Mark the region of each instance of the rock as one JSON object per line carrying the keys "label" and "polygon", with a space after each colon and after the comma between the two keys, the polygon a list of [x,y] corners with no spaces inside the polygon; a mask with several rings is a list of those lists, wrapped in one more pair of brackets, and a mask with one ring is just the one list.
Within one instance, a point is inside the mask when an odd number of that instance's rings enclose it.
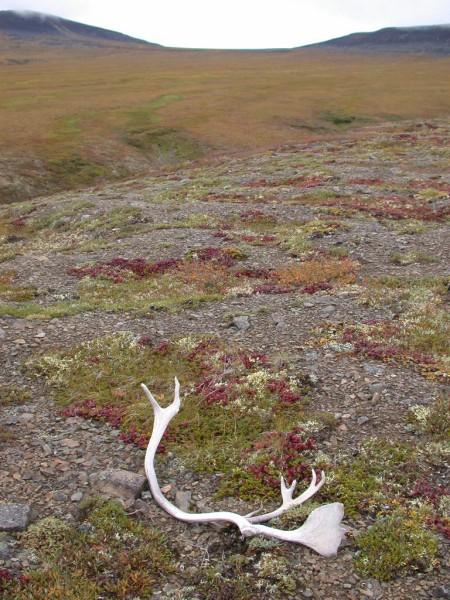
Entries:
{"label": "rock", "polygon": [[378,382],[380,383],[376,383],[369,385],[369,389],[372,394],[378,393],[379,394],[386,388],[386,384],[382,382]]}
{"label": "rock", "polygon": [[369,421],[370,420],[369,417],[365,416],[362,416],[357,419],[357,424],[359,425],[363,425]]}
{"label": "rock", "polygon": [[192,492],[188,491],[177,490],[175,496],[175,502],[176,506],[185,512],[189,512],[191,501],[192,496]]}
{"label": "rock", "polygon": [[336,298],[332,296],[328,295],[324,295],[322,296],[315,296],[311,301],[315,304],[322,304],[331,305],[335,303],[336,303]]}
{"label": "rock", "polygon": [[147,483],[146,477],[137,473],[121,469],[109,469],[91,475],[90,480],[91,486],[98,492],[107,496],[121,498],[125,500],[135,499],[140,495]]}
{"label": "rock", "polygon": [[56,491],[53,493],[53,497],[56,501],[60,502],[64,502],[67,501],[68,497],[64,492],[60,491]]}
{"label": "rock", "polygon": [[0,328],[0,340],[2,340],[6,338],[6,331],[5,333],[4,329]]}
{"label": "rock", "polygon": [[331,314],[336,311],[336,307],[333,305],[327,305],[329,306],[325,306],[321,311],[321,314],[326,315],[324,316]]}
{"label": "rock", "polygon": [[80,446],[80,442],[77,440],[76,440],[69,438],[63,438],[65,439],[61,440],[61,445],[68,448],[76,448]]}
{"label": "rock", "polygon": [[0,560],[5,560],[11,557],[11,549],[10,542],[12,541],[10,537],[5,533],[0,533]]}
{"label": "rock", "polygon": [[435,597],[440,598],[449,599],[450,597],[450,589],[447,585],[442,585],[435,589],[434,593]]}
{"label": "rock", "polygon": [[72,502],[79,502],[81,501],[83,497],[83,493],[79,491],[71,495],[71,498],[70,498]]}
{"label": "rock", "polygon": [[285,322],[285,318],[283,314],[274,314],[273,316],[272,314],[272,319],[277,327],[282,327],[286,324]]}
{"label": "rock", "polygon": [[31,516],[31,508],[29,504],[0,503],[0,531],[12,531],[25,530],[30,522]]}
{"label": "rock", "polygon": [[245,331],[249,329],[250,327],[249,317],[245,315],[240,315],[242,316],[234,316],[232,321],[232,325],[241,331]]}
{"label": "rock", "polygon": [[379,376],[383,374],[385,370],[385,367],[381,365],[376,365],[368,363],[367,363],[363,365],[363,367],[364,371],[370,375],[372,375]]}
{"label": "rock", "polygon": [[28,422],[29,422],[35,418],[35,415],[31,413],[24,413],[18,418],[18,422],[25,424]]}

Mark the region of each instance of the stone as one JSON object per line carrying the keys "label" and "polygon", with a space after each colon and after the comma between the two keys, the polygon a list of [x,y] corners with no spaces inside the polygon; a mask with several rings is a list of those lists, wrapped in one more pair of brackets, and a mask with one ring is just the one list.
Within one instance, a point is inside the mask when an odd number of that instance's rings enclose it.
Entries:
{"label": "stone", "polygon": [[31,519],[31,506],[27,504],[4,503],[0,503],[0,531],[18,531],[26,529]]}
{"label": "stone", "polygon": [[372,375],[379,376],[383,374],[385,370],[385,367],[381,365],[376,365],[368,363],[367,363],[363,365],[363,367],[364,371],[370,375]]}
{"label": "stone", "polygon": [[140,495],[147,483],[146,477],[137,473],[121,469],[109,469],[91,475],[90,480],[91,486],[98,492],[106,496],[120,498],[124,500],[135,499]]}
{"label": "stone", "polygon": [[71,495],[71,498],[70,498],[72,502],[79,502],[81,501],[83,497],[83,493],[79,491]]}
{"label": "stone", "polygon": [[61,445],[68,448],[76,448],[80,446],[80,442],[77,440],[76,440],[69,438],[63,438],[65,439],[61,440]]}
{"label": "stone", "polygon": [[53,497],[56,501],[61,502],[63,502],[67,501],[67,496],[64,492],[60,491],[56,491],[53,493]]}
{"label": "stone", "polygon": [[434,593],[435,597],[439,598],[450,599],[450,587],[449,587],[445,585],[442,585],[435,589]]}
{"label": "stone", "polygon": [[370,420],[369,417],[365,416],[362,416],[357,419],[357,424],[359,425],[363,425],[369,421]]}
{"label": "stone", "polygon": [[0,340],[2,340],[6,338],[6,331],[5,333],[4,329],[0,328]]}
{"label": "stone", "polygon": [[176,506],[185,512],[189,512],[192,496],[192,492],[188,491],[177,490],[175,496],[175,502]]}
{"label": "stone", "polygon": [[378,382],[380,383],[376,383],[369,385],[369,389],[372,394],[378,393],[379,394],[386,388],[386,384],[382,382]]}
{"label": "stone", "polygon": [[234,316],[233,319],[232,323],[234,327],[241,331],[245,331],[249,329],[250,328],[250,324],[249,317],[245,315],[240,315],[242,316]]}
{"label": "stone", "polygon": [[10,558],[12,550],[11,547],[10,542],[13,540],[5,533],[0,533],[0,560],[5,560]]}

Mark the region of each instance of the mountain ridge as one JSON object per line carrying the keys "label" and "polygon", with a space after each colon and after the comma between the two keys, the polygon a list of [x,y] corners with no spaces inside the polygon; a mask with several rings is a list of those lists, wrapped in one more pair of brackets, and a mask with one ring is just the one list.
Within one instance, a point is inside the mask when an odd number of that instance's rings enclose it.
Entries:
{"label": "mountain ridge", "polygon": [[153,43],[111,30],[78,22],[48,14],[30,11],[20,11],[6,10],[0,12],[0,33],[14,40],[29,41],[43,40],[52,43],[64,42],[75,45],[91,45],[97,43],[121,43],[154,47],[161,47],[161,45]]}
{"label": "mountain ridge", "polygon": [[299,47],[296,49],[309,48],[329,48],[355,50],[423,52],[450,54],[450,24],[403,27],[387,27],[371,32],[358,32],[317,43]]}

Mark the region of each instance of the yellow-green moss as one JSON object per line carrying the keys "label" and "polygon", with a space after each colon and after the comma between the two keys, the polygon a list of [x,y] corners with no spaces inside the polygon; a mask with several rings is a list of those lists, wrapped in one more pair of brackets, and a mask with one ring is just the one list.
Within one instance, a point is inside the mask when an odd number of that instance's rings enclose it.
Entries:
{"label": "yellow-green moss", "polygon": [[413,571],[431,571],[436,564],[436,557],[438,549],[438,543],[436,537],[426,529],[417,512],[411,514],[404,510],[398,510],[392,514],[379,520],[356,538],[356,543],[359,549],[355,559],[355,567],[360,574],[365,577],[373,577],[382,581],[387,581],[405,574],[409,574]]}

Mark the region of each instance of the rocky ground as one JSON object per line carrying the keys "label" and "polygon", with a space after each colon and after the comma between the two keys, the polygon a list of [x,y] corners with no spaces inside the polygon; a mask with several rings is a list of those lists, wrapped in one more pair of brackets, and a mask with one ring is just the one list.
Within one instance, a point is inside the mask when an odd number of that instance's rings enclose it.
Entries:
{"label": "rocky ground", "polygon": [[[10,206],[0,214],[0,448],[0,588],[7,598],[336,598],[448,598],[448,421],[446,410],[448,274],[449,125],[431,122],[372,127],[342,139],[281,148],[254,156],[236,156],[109,187],[60,194]],[[308,384],[295,400],[279,409],[289,420],[297,415],[305,433],[307,419],[319,419],[317,449],[326,455],[325,468],[332,476],[317,501],[343,501],[349,533],[335,558],[325,559],[303,547],[284,544],[273,546],[242,540],[232,527],[184,525],[163,514],[144,487],[142,442],[131,431],[147,434],[151,419],[139,420],[121,390],[139,386],[141,373],[133,372],[125,383],[110,371],[105,386],[117,391],[101,405],[119,409],[120,419],[111,428],[105,415],[87,420],[79,405],[96,392],[87,381],[82,392],[70,367],[34,368],[44,356],[64,357],[92,340],[129,331],[135,340],[150,340],[151,352],[180,338],[199,340],[212,333],[226,348],[240,348],[269,357],[271,378],[284,371]],[[57,555],[41,555],[22,532],[52,516],[80,531],[87,522],[82,502],[98,494],[119,499],[130,518],[165,533],[173,567],[158,570],[151,583],[108,588],[91,573],[94,588],[78,597],[67,581],[47,588],[35,573],[61,573]],[[182,437],[173,439],[159,461],[160,483],[170,499],[190,510],[229,508],[245,512],[274,501],[250,478],[255,501],[240,498],[239,487],[220,498],[214,493],[232,476],[187,457]],[[412,521],[420,522],[419,553],[412,549],[416,533],[397,542],[400,549],[383,575],[369,567],[375,542],[359,537],[394,516],[406,531]],[[361,467],[369,439],[388,446],[385,472],[376,472],[354,499],[342,474]],[[221,410],[237,399],[226,395],[212,410]],[[399,448],[406,448],[407,462],[392,460]],[[374,555],[397,553],[381,542]],[[234,390],[243,382],[226,378],[224,386]],[[274,414],[272,395],[262,399]],[[149,366],[147,381],[159,379]],[[310,464],[321,464],[317,455],[309,456]],[[254,438],[236,440],[244,448]],[[103,360],[89,354],[90,363]],[[240,473],[249,467],[243,458]],[[283,435],[282,426],[270,426]]]}

